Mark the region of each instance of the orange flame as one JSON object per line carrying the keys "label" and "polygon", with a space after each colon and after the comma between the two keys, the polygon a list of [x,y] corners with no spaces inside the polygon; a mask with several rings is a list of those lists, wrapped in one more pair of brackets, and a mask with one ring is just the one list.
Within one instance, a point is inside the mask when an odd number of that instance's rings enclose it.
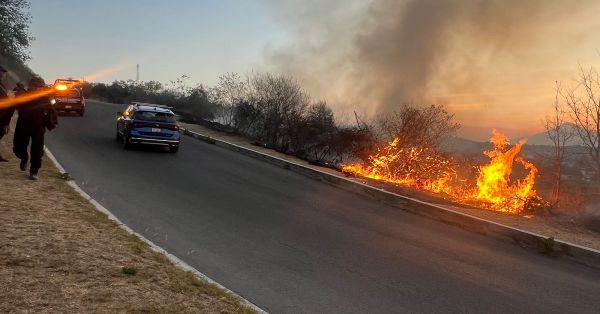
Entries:
{"label": "orange flame", "polygon": [[[524,208],[527,198],[537,195],[534,189],[535,180],[538,170],[533,164],[517,156],[521,151],[526,142],[522,140],[517,144],[508,150],[509,142],[507,137],[496,130],[493,130],[493,136],[490,141],[494,144],[494,149],[483,153],[491,159],[490,163],[480,168],[480,174],[476,184],[477,188],[474,198],[477,200],[489,203],[491,208],[502,211],[514,213],[519,213]],[[522,180],[518,180],[515,184],[511,184],[510,179],[515,161],[523,165],[529,172],[527,176]]]}
{"label": "orange flame", "polygon": [[[401,147],[399,139],[394,139],[375,154],[370,156],[366,165],[361,163],[342,165],[342,171],[351,174],[371,179],[414,188],[435,193],[459,203],[474,204],[493,210],[511,213],[521,213],[524,209],[529,198],[537,196],[534,187],[538,169],[531,163],[518,156],[525,144],[524,139],[511,148],[508,138],[494,129],[491,141],[495,147],[491,150],[483,153],[491,159],[489,163],[478,168],[478,177],[476,182],[470,182],[466,179],[459,178],[457,171],[458,166],[455,161],[440,154],[431,149],[419,148],[412,147],[408,148]],[[522,165],[528,173],[524,179],[511,183],[511,177],[515,162]]]}
{"label": "orange flame", "polygon": [[428,149],[411,147],[412,148],[399,148],[400,141],[396,138],[377,153],[369,158],[369,165],[365,166],[359,163],[355,164],[342,166],[343,171],[359,175],[370,179],[379,180],[400,185],[408,186],[440,193],[445,192],[448,188],[446,182],[450,180],[454,176],[454,172],[450,166],[451,161],[435,153]]}

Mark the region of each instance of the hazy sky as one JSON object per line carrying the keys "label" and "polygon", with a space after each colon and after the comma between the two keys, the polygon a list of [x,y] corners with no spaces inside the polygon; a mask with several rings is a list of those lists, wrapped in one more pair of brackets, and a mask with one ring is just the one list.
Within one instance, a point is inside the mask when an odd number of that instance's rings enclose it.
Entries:
{"label": "hazy sky", "polygon": [[265,3],[260,1],[230,0],[172,0],[168,1],[150,0],[31,0],[31,11],[33,19],[31,31],[35,39],[31,48],[31,67],[47,79],[68,76],[79,78],[103,70],[116,68],[121,70],[107,73],[96,79],[100,81],[135,78],[135,64],[140,63],[140,75],[142,80],[157,80],[165,82],[184,74],[190,76],[192,82],[213,83],[220,74],[232,71],[245,73],[255,68],[262,60],[263,50],[270,46],[285,43],[286,34],[273,20]]}
{"label": "hazy sky", "polygon": [[494,126],[514,136],[542,131],[541,121],[553,102],[555,80],[570,82],[576,77],[578,64],[585,66],[600,64],[600,32],[600,3],[592,0],[444,0],[169,0],[31,0],[32,35],[36,38],[31,47],[31,67],[49,80],[59,77],[84,77],[97,81],[135,78],[135,64],[140,63],[140,79],[167,82],[185,74],[191,77],[190,83],[214,84],[219,75],[227,72],[248,73],[253,70],[269,70],[293,75],[317,98],[326,99],[341,119],[352,117],[355,110],[360,114],[371,115],[391,110],[403,99],[446,104],[463,126],[462,134],[485,140]]}

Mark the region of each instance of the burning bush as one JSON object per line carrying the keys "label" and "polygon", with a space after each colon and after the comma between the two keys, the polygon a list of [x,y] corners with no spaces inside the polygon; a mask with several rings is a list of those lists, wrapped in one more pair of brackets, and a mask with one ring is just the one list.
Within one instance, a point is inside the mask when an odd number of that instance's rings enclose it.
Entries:
{"label": "burning bush", "polygon": [[416,147],[432,149],[438,149],[440,145],[453,136],[460,126],[458,123],[454,122],[454,115],[448,112],[444,106],[440,105],[431,105],[427,106],[410,103],[405,103],[392,112],[381,115],[376,122],[380,135],[387,141],[398,139],[397,147],[405,148],[410,147]]}
{"label": "burning bush", "polygon": [[[368,163],[347,164],[342,167],[344,172],[367,178],[415,188],[440,194],[441,196],[460,203],[471,204],[488,209],[516,214],[532,214],[541,212],[548,206],[537,194],[534,188],[536,176],[538,171],[535,165],[518,156],[525,142],[524,140],[511,147],[507,137],[494,130],[491,141],[494,145],[493,149],[483,153],[491,159],[488,164],[477,167],[478,175],[475,182],[459,177],[457,170],[466,165],[460,165],[453,159],[445,156],[433,148],[421,148],[414,146],[407,148],[400,145],[400,140],[396,138],[370,157]],[[513,181],[512,176],[515,163],[521,165],[527,172],[525,178]]]}
{"label": "burning bush", "polygon": [[343,171],[359,175],[368,178],[416,188],[436,192],[447,192],[447,182],[451,180],[455,177],[455,173],[452,160],[442,155],[433,149],[429,148],[407,147],[400,145],[400,140],[396,138],[368,158],[368,164],[364,165],[360,163],[342,166]]}
{"label": "burning bush", "polygon": [[[534,188],[535,180],[538,170],[535,166],[518,155],[526,141],[522,140],[517,144],[510,148],[509,138],[493,129],[493,136],[490,141],[495,145],[492,150],[483,153],[491,159],[489,163],[479,168],[479,176],[476,183],[476,188],[471,197],[476,201],[482,202],[490,208],[499,211],[503,211],[513,213],[521,213],[529,199],[536,196],[536,192]],[[515,162],[520,164],[529,171],[525,178],[512,183],[511,178]]]}

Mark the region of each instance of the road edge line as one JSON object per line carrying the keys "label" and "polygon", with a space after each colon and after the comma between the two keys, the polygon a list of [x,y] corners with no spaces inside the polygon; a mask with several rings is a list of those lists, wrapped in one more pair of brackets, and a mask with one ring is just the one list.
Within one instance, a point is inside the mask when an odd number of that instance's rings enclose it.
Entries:
{"label": "road edge line", "polygon": [[566,257],[570,260],[592,267],[600,268],[600,251],[595,249],[546,236],[529,231],[509,226],[496,222],[446,208],[414,198],[391,192],[343,177],[315,169],[274,156],[186,129],[182,128],[182,133],[193,138],[231,150],[284,168],[305,176],[332,184],[345,190],[368,196],[405,211],[409,212],[448,224],[453,225],[465,230],[481,234],[498,239],[515,243],[522,247],[552,256]]}
{"label": "road edge line", "polygon": [[[261,314],[268,314],[268,312],[262,309],[255,304],[217,282],[188,264],[184,261],[172,254],[135,231],[122,222],[105,207],[99,203],[83,190],[79,186],[74,180],[70,180],[66,183],[73,188],[77,193],[94,206],[96,210],[107,215],[107,217],[117,223],[120,228],[133,235],[150,246],[150,248],[154,251],[165,255],[174,265],[182,270],[190,272],[200,279],[215,285],[237,300],[244,305]],[[44,146],[44,150],[48,158],[50,159],[61,174],[68,173],[48,148],[47,146]]]}

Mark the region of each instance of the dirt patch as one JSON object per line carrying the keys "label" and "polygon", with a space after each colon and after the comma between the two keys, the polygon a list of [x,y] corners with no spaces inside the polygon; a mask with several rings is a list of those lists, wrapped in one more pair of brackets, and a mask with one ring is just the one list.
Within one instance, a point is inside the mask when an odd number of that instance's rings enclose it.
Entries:
{"label": "dirt patch", "polygon": [[[512,227],[533,232],[548,237],[600,250],[600,234],[591,231],[580,218],[573,216],[542,216],[526,217],[457,205],[430,193],[395,186],[347,176],[351,180],[371,185],[392,192],[429,202],[452,210],[488,220]],[[324,172],[342,176],[346,176],[340,172],[330,168],[316,166],[296,157],[277,152],[273,150],[251,144],[250,140],[240,136],[216,131],[200,125],[181,123],[184,128],[218,139],[257,151]]]}
{"label": "dirt patch", "polygon": [[26,173],[18,171],[18,161],[12,154],[9,147],[11,136],[7,135],[0,144],[0,154],[11,159],[9,163],[0,163],[0,313],[26,312],[31,313],[56,312],[60,313],[119,312],[152,313],[254,313],[251,309],[244,306],[216,286],[200,280],[195,276],[176,267],[162,254],[152,251],[147,244],[122,229],[114,222],[98,211],[71,188],[46,157],[38,181],[28,181]]}

